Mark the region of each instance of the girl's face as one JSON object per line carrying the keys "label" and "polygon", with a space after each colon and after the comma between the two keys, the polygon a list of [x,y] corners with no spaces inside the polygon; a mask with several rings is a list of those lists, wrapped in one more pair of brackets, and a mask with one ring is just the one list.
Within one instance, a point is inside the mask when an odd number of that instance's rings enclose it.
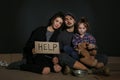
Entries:
{"label": "girl's face", "polygon": [[78,31],[80,35],[82,35],[86,33],[87,29],[83,23],[80,23],[78,26]]}
{"label": "girl's face", "polygon": [[67,27],[71,27],[74,26],[75,22],[74,18],[68,15],[66,16],[65,17],[65,23]]}
{"label": "girl's face", "polygon": [[53,23],[52,26],[54,29],[58,29],[62,26],[63,22],[63,19],[59,17],[58,17],[54,19],[52,23]]}

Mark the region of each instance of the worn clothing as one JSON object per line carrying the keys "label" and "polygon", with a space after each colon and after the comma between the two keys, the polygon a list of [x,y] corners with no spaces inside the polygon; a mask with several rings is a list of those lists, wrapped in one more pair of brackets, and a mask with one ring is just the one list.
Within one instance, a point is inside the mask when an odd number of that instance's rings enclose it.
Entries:
{"label": "worn clothing", "polygon": [[98,61],[99,62],[101,62],[105,65],[107,65],[108,61],[108,56],[105,54],[101,53],[97,53],[95,57]]}
{"label": "worn clothing", "polygon": [[90,44],[95,44],[96,46],[96,40],[91,34],[87,33],[86,32],[82,39],[80,36],[81,35],[77,33],[75,34],[74,35],[72,41],[72,43],[74,47],[75,48],[76,48],[78,44],[84,42],[88,42]]}
{"label": "worn clothing", "polygon": [[73,68],[73,66],[76,60],[67,53],[65,48],[67,47],[65,46],[72,46],[72,40],[71,42],[74,32],[69,32],[65,30],[64,30],[59,34],[58,39],[58,40],[60,47],[61,54],[58,55],[60,60],[60,63],[62,66],[67,65],[72,68]]}
{"label": "worn clothing", "polygon": [[41,73],[44,67],[50,67],[51,71],[54,72],[52,60],[52,57],[48,56],[49,55],[39,54],[35,54],[33,57],[33,61],[35,62],[28,64],[29,63],[25,64],[24,64],[20,66],[21,68],[21,70],[34,72],[37,73]]}
{"label": "worn clothing", "polygon": [[48,42],[51,36],[52,36],[53,32],[47,31],[46,36],[47,36],[47,40]]}
{"label": "worn clothing", "polygon": [[80,61],[79,60],[79,57],[78,52],[72,47],[67,45],[63,47],[65,48],[64,49],[65,53],[66,53],[70,56],[76,60]]}
{"label": "worn clothing", "polygon": [[74,64],[75,64],[76,60],[67,54],[65,53],[61,53],[59,56],[59,58],[61,66],[63,66],[67,65],[71,68],[73,68]]}
{"label": "worn clothing", "polygon": [[[46,39],[50,39],[47,41],[51,42],[55,42],[57,41],[57,37],[60,31],[59,30],[55,30],[53,33],[52,32],[50,36],[46,33],[50,33],[48,32],[47,31],[47,26],[42,26],[40,27],[39,27],[33,31],[24,48],[24,56],[27,60],[27,64],[21,65],[21,70],[31,71],[34,72],[41,73],[41,71],[42,71],[44,67],[50,67],[51,69],[52,70],[53,70],[53,66],[52,59],[55,55],[51,54],[41,54],[33,55],[32,50],[33,49],[35,44],[34,45],[34,41],[44,41],[44,42],[48,40]],[[47,38],[48,37],[50,38]]]}
{"label": "worn clothing", "polygon": [[71,42],[74,32],[69,32],[65,30],[61,32],[58,37],[58,40],[60,47],[61,52],[65,51],[63,49],[65,48],[63,47],[67,45],[70,46],[72,45],[72,40]]}
{"label": "worn clothing", "polygon": [[[78,33],[75,34],[74,34],[72,42],[74,48],[76,48],[78,44],[78,43],[87,42],[90,44],[92,44],[96,45],[96,40],[91,34],[87,33],[85,33],[85,34],[82,39]],[[103,64],[106,65],[108,61],[108,59],[107,55],[103,54],[104,53],[99,53],[98,46],[97,48],[97,52],[98,52],[95,57],[98,61],[99,62],[105,63]],[[67,50],[71,51],[71,53],[72,57],[78,60],[79,56],[78,56],[76,51],[74,51],[71,47],[67,47],[67,48],[66,52]]]}

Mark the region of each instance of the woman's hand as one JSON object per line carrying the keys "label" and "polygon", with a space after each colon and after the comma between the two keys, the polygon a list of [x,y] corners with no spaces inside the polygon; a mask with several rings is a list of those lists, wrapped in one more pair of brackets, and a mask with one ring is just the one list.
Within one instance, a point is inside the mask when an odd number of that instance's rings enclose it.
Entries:
{"label": "woman's hand", "polygon": [[33,54],[35,54],[35,48],[33,48],[32,51]]}
{"label": "woman's hand", "polygon": [[58,57],[54,57],[52,60],[53,64],[57,64],[59,62]]}

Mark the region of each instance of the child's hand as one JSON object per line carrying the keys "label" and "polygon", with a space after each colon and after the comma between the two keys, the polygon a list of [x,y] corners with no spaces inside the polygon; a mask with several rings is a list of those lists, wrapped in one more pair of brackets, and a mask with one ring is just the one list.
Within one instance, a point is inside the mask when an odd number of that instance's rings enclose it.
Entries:
{"label": "child's hand", "polygon": [[88,49],[92,49],[96,47],[94,44],[89,44],[88,47]]}
{"label": "child's hand", "polygon": [[57,64],[59,62],[58,57],[54,57],[52,60],[53,64]]}

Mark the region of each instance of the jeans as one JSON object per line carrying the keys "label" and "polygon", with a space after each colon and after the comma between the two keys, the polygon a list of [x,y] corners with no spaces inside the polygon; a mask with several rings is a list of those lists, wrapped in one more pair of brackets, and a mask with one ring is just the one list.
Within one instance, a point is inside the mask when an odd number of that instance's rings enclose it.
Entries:
{"label": "jeans", "polygon": [[77,60],[79,60],[79,56],[77,51],[76,51],[70,46],[64,46],[64,48],[63,48],[65,53],[66,53],[72,57]]}
{"label": "jeans", "polygon": [[108,56],[106,54],[102,54],[98,53],[95,58],[99,61],[97,62],[101,62],[104,63],[105,66],[108,62]]}

